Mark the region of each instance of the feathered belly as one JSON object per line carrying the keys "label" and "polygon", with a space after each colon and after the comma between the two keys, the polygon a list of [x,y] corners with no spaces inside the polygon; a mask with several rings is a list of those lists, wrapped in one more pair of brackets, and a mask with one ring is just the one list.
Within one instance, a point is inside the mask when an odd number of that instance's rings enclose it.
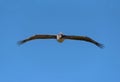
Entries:
{"label": "feathered belly", "polygon": [[62,39],[57,39],[58,42],[62,43],[64,40],[65,39],[60,38]]}

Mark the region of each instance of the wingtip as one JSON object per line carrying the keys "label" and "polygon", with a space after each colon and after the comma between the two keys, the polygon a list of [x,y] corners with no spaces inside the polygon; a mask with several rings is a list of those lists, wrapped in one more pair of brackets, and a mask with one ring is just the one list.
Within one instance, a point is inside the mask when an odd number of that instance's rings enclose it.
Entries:
{"label": "wingtip", "polygon": [[19,45],[21,45],[25,42],[21,41],[18,41],[17,44]]}
{"label": "wingtip", "polygon": [[101,48],[104,48],[104,45],[99,43],[96,44],[96,45]]}

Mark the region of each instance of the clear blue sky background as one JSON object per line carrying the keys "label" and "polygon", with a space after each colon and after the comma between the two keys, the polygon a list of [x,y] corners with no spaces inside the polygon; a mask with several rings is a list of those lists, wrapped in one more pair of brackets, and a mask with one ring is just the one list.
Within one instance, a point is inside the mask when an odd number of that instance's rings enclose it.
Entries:
{"label": "clear blue sky background", "polygon": [[[120,82],[120,24],[120,0],[0,0],[0,46],[1,44],[0,53],[0,82]],[[78,41],[73,41],[67,40],[61,44],[54,40],[37,40],[29,42],[21,46],[17,46],[17,42],[30,36],[36,34],[56,34],[60,32],[63,32],[64,34],[75,35],[85,35],[90,37],[104,44],[106,48],[101,49],[90,43]]]}

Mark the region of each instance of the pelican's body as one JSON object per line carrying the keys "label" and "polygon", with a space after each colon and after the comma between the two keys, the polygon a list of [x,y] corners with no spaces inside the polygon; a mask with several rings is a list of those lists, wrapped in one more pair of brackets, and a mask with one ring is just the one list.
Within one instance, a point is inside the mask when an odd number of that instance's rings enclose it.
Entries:
{"label": "pelican's body", "polygon": [[60,43],[62,43],[65,39],[74,40],[80,40],[90,42],[96,45],[97,46],[102,48],[103,46],[103,45],[92,39],[88,37],[84,36],[80,36],[68,35],[64,35],[64,34],[60,32],[59,34],[55,35],[47,35],[43,34],[32,36],[26,39],[19,42],[19,44],[22,44],[31,40],[40,39],[55,39]]}
{"label": "pelican's body", "polygon": [[60,33],[58,34],[57,35],[57,41],[61,43],[64,41],[63,35],[64,34]]}

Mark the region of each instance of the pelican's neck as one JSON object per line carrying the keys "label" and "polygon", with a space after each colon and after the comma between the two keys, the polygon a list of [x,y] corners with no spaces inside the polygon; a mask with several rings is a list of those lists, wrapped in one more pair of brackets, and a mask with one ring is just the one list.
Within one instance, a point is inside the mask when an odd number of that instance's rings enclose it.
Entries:
{"label": "pelican's neck", "polygon": [[57,34],[57,39],[58,39],[62,38],[62,34]]}

